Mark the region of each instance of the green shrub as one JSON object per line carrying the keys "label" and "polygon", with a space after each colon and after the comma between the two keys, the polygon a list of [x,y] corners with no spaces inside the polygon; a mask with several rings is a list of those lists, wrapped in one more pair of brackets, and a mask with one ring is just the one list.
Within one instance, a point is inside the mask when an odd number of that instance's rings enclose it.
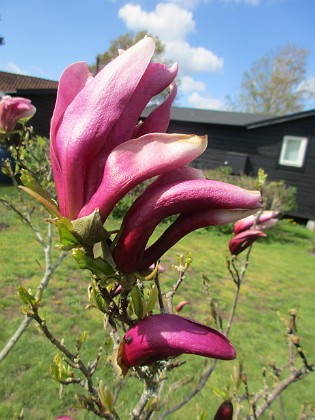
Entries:
{"label": "green shrub", "polygon": [[[266,180],[263,191],[264,207],[265,210],[274,210],[282,212],[288,212],[296,208],[296,187],[288,186],[283,180],[277,181],[270,181]],[[203,170],[207,178],[226,182],[251,190],[258,189],[258,181],[256,177],[252,177],[244,174],[238,175],[232,175],[232,168],[224,166],[209,170],[209,169]]]}

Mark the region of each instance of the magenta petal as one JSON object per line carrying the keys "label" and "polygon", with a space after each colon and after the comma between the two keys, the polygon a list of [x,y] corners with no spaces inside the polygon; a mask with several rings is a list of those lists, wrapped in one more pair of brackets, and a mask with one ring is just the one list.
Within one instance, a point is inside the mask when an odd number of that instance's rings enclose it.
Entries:
{"label": "magenta petal", "polygon": [[260,237],[264,237],[267,235],[261,231],[257,230],[250,229],[239,233],[232,238],[229,243],[229,248],[232,255],[238,255],[250,246]]}
{"label": "magenta petal", "polygon": [[[71,218],[76,218],[79,211],[83,206],[85,198],[85,189],[90,187],[85,185],[85,179],[89,173],[93,172],[92,180],[94,189],[94,173],[100,162],[104,163],[99,155],[105,143],[108,152],[116,145],[110,142],[108,137],[124,112],[135,92],[149,64],[154,51],[154,41],[149,37],[142,40],[104,67],[91,81],[83,64],[76,64],[80,68],[79,75],[79,83],[75,82],[75,89],[71,87],[70,80],[74,79],[71,72],[76,66],[71,66],[62,79],[69,80],[69,83],[61,83],[58,90],[59,101],[57,101],[52,124],[51,139],[54,170],[58,173],[56,179],[57,184],[63,183],[62,187],[57,186],[60,207],[64,215]],[[131,133],[135,128],[135,124],[130,128],[125,120],[120,122],[122,127],[125,123]],[[122,136],[118,139],[122,142],[129,139]],[[140,101],[142,92],[138,92],[137,97]],[[91,168],[91,162],[97,157]]]}
{"label": "magenta petal", "polygon": [[235,210],[214,209],[210,210],[204,210],[180,215],[166,230],[155,243],[145,250],[141,260],[140,257],[137,264],[137,271],[141,271],[145,269],[151,261],[156,261],[169,249],[177,243],[183,237],[193,231],[208,226],[219,226],[225,224],[232,223],[247,214],[249,214],[257,210],[243,210],[239,209]]}
{"label": "magenta petal", "polygon": [[129,191],[144,180],[181,166],[191,161],[201,154],[205,149],[207,145],[207,138],[189,135],[177,134],[151,133],[136,139],[130,140],[115,148],[109,155],[104,168],[104,176],[99,188],[86,206],[79,212],[79,218],[92,213],[98,207],[103,221],[105,220],[117,202]]}
{"label": "magenta petal", "polygon": [[170,87],[170,92],[168,96],[165,101],[152,111],[150,115],[140,124],[136,128],[136,138],[147,133],[154,132],[165,132],[168,128],[170,117],[170,109],[177,92],[177,88],[174,82]]}
{"label": "magenta petal", "polygon": [[[245,230],[252,228],[257,218],[257,216],[256,215],[252,215],[240,220],[239,220],[234,224],[234,228],[233,229],[235,234],[239,233]],[[258,224],[263,224],[267,221],[274,218],[278,217],[279,213],[280,212],[274,211],[264,211],[259,217],[257,221],[257,227],[259,230],[263,230],[260,228],[258,228]]]}
{"label": "magenta petal", "polygon": [[121,366],[128,368],[152,363],[159,360],[184,354],[193,354],[211,358],[226,360],[233,360],[236,356],[236,352],[229,340],[221,333],[205,325],[176,315],[166,314],[159,314],[146,317],[128,330],[120,347],[118,362]]}
{"label": "magenta petal", "polygon": [[[128,212],[123,222],[123,227],[114,252],[114,258],[119,270],[128,273],[146,268],[155,260],[146,259],[143,263],[144,251],[147,243],[156,226],[166,217],[176,214],[181,214],[179,221],[175,221],[174,226],[169,228],[163,240],[159,241],[154,252],[154,257],[162,253],[187,233],[196,228],[203,227],[207,218],[210,225],[226,223],[226,220],[235,221],[235,211],[244,210],[250,210],[257,211],[261,205],[259,192],[252,192],[233,185],[222,182],[198,179],[167,184],[160,186],[156,183],[154,188],[148,188],[135,202]],[[237,218],[244,216],[241,212]],[[176,223],[180,226],[177,230]],[[222,210],[217,212],[212,210]]]}

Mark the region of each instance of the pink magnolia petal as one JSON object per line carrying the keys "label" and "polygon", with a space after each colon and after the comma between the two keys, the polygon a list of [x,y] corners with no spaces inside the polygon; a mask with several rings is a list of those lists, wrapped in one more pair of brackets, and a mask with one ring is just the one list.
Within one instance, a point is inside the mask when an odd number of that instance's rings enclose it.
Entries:
{"label": "pink magnolia petal", "polygon": [[267,235],[266,234],[258,230],[256,230],[250,229],[239,233],[232,238],[229,243],[229,248],[232,255],[238,255],[250,246],[260,237],[264,237]]}
{"label": "pink magnolia petal", "polygon": [[170,92],[165,101],[156,108],[150,114],[142,123],[137,126],[136,137],[139,137],[147,133],[154,132],[165,132],[168,128],[170,117],[170,109],[177,92],[177,87],[175,83],[173,83],[170,88]]}
{"label": "pink magnolia petal", "polygon": [[99,185],[102,179],[104,166],[110,152],[118,145],[131,139],[139,137],[146,134],[159,132],[164,133],[167,129],[170,117],[170,108],[175,97],[176,93],[176,85],[171,88],[171,91],[166,100],[154,111],[149,116],[144,123],[137,124],[143,110],[150,100],[156,95],[160,93],[172,83],[177,73],[177,64],[169,68],[159,63],[150,63],[147,68],[134,93],[125,104],[125,108],[109,133],[98,156],[98,165],[92,165],[86,176],[85,201],[89,201],[95,191],[95,185]]}
{"label": "pink magnolia petal", "polygon": [[[247,229],[248,229],[252,228],[257,218],[257,215],[252,215],[247,217],[236,222],[233,229],[235,234],[239,233]],[[278,217],[279,213],[280,212],[272,211],[265,211],[261,213],[258,220],[257,221],[257,225],[262,224],[271,219]]]}
{"label": "pink magnolia petal", "polygon": [[[163,250],[179,238],[183,236],[193,228],[200,227],[206,219],[213,224],[224,222],[226,215],[230,218],[231,213],[225,210],[257,210],[261,205],[261,197],[259,192],[248,191],[236,186],[217,181],[195,179],[187,181],[177,182],[160,186],[156,183],[156,188],[150,188],[139,197],[128,212],[124,220],[122,230],[114,252],[114,258],[117,265],[120,270],[127,273],[143,269],[143,265],[150,264],[155,261],[155,257]],[[151,257],[142,262],[146,245],[156,226],[165,218],[175,214],[183,214],[177,221],[179,228],[176,227],[176,223],[168,229],[163,238],[165,245],[160,241],[147,252],[155,256],[152,261],[148,264]],[[221,212],[213,212],[213,210],[221,210]],[[243,217],[241,212],[237,217]]]}
{"label": "pink magnolia petal", "polygon": [[206,210],[193,212],[186,214],[181,214],[166,230],[155,243],[145,250],[142,255],[138,253],[137,262],[137,271],[141,271],[145,269],[151,261],[155,261],[160,258],[164,253],[178,242],[178,241],[191,232],[198,229],[209,226],[219,226],[225,224],[232,223],[241,218],[253,212],[256,212],[256,209],[252,210],[242,210],[238,209],[234,210],[216,209]]}
{"label": "pink magnolia petal", "polygon": [[[65,101],[59,101],[54,113],[56,122],[53,126],[52,133],[52,143],[54,150],[54,160],[58,159],[63,178],[63,193],[59,200],[64,202],[60,204],[64,214],[71,218],[76,218],[79,211],[83,206],[85,185],[84,181],[88,171],[88,165],[100,152],[109,134],[126,108],[148,66],[154,51],[154,42],[148,36],[119,56],[109,64],[80,90],[69,105],[64,109]],[[67,85],[62,84],[59,89],[68,90]],[[64,94],[60,93],[61,97],[67,97],[66,91]],[[107,147],[111,150],[110,142]],[[61,182],[60,177],[56,182]]]}
{"label": "pink magnolia petal", "polygon": [[275,218],[272,218],[262,223],[258,223],[256,226],[256,229],[264,231],[270,228],[276,224],[277,224],[279,220]]}
{"label": "pink magnolia petal", "polygon": [[231,343],[224,335],[213,329],[207,326],[180,316],[168,314],[161,314],[147,317],[140,321],[128,330],[120,347],[118,362],[125,373],[131,367],[149,364],[162,359],[172,356],[178,356],[182,354],[193,354],[216,359],[231,360],[236,357],[236,353]]}
{"label": "pink magnolia petal", "polygon": [[91,213],[98,207],[103,221],[105,220],[117,202],[121,198],[134,187],[143,181],[157,175],[183,165],[194,159],[204,151],[207,145],[207,136],[202,137],[178,134],[169,134],[153,133],[126,142],[114,149],[107,159],[105,166],[103,179],[97,191],[86,206],[79,213],[80,218]]}

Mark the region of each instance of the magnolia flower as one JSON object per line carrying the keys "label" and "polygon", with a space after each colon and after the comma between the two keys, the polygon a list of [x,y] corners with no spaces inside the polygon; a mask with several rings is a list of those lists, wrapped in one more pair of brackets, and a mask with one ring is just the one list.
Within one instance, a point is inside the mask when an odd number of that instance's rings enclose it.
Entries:
{"label": "magnolia flower", "polygon": [[224,400],[219,407],[213,419],[214,420],[232,420],[233,418],[233,405],[231,401],[227,400]]}
{"label": "magnolia flower", "polygon": [[266,237],[267,235],[261,231],[259,230],[250,229],[244,231],[237,234],[230,240],[229,244],[229,248],[232,255],[237,255],[249,247],[255,241],[260,237]]}
{"label": "magnolia flower", "polygon": [[165,314],[147,316],[128,330],[120,346],[117,361],[122,370],[123,374],[126,374],[128,369],[132,367],[150,364],[156,361],[170,357],[174,357],[183,354],[193,354],[211,358],[226,360],[230,360],[236,358],[236,353],[231,343],[224,335],[213,329],[207,326],[185,318],[175,315]]}
{"label": "magnolia flower", "polygon": [[19,97],[12,97],[7,95],[2,97],[0,101],[0,129],[6,132],[10,132],[13,131],[18,121],[21,119],[31,118],[36,112],[36,108],[32,105],[30,100],[25,98]]}
{"label": "magnolia flower", "polygon": [[[143,194],[134,202],[125,216],[120,234],[114,250],[114,259],[119,270],[126,273],[145,270],[155,261],[159,260],[162,255],[185,235],[196,229],[207,226],[219,225],[232,222],[256,212],[261,205],[261,197],[259,191],[248,191],[236,186],[217,181],[206,180],[201,171],[188,167],[184,167],[161,176],[145,190]],[[156,242],[146,249],[147,244],[151,235],[163,218],[176,214],[180,214]]]}
{"label": "magnolia flower", "polygon": [[[237,234],[248,229],[252,229],[255,224],[255,228],[255,229],[260,230],[264,230],[269,228],[278,222],[277,216],[279,216],[279,212],[269,210],[271,211],[265,211],[260,214],[258,220],[256,215],[251,215],[243,219],[237,221],[234,225],[233,229],[235,234]],[[256,226],[255,223],[256,221]]]}
{"label": "magnolia flower", "polygon": [[[51,125],[51,158],[60,209],[63,216],[74,219],[89,215],[99,208],[103,223],[116,203],[130,190],[142,181],[186,164],[203,152],[207,145],[207,138],[192,135],[172,134],[165,134],[170,119],[170,107],[176,94],[176,86],[173,82],[177,73],[177,65],[168,68],[160,63],[150,62],[154,52],[155,44],[151,37],[146,37],[135,45],[120,54],[93,77],[86,63],[80,62],[70,65],[62,74],[58,89],[57,99]],[[138,123],[141,113],[151,99],[171,85],[170,93],[164,102],[153,111],[143,123]]]}

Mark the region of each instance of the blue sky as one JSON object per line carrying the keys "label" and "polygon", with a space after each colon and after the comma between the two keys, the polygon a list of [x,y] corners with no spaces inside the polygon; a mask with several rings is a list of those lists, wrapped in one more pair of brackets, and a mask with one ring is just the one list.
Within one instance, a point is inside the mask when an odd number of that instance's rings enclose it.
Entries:
{"label": "blue sky", "polygon": [[[111,40],[128,31],[147,30],[151,33],[159,35],[166,46],[167,58],[178,62],[182,84],[177,105],[215,109],[223,109],[226,96],[236,95],[244,71],[249,70],[254,61],[289,43],[308,50],[307,75],[303,86],[315,95],[315,0],[184,0],[164,1],[143,0],[135,2],[127,0],[2,0],[0,7],[0,36],[5,37],[5,45],[0,47],[0,70],[58,80],[64,68],[73,61],[87,61],[90,65],[95,61],[97,54],[106,51]],[[315,99],[307,102],[307,108],[315,108]]]}

